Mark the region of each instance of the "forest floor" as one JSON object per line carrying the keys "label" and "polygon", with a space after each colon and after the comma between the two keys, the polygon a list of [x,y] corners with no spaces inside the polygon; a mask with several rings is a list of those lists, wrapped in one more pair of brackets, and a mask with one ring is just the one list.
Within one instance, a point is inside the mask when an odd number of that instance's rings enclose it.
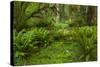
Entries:
{"label": "forest floor", "polygon": [[26,60],[24,60],[24,63],[22,61],[22,64],[28,65],[33,64],[49,64],[47,63],[51,64],[60,63],[64,63],[69,62],[67,63],[71,62],[75,62],[79,61],[79,58],[82,53],[81,54],[82,50],[81,52],[81,47],[78,43],[72,42],[67,42],[65,43],[61,41],[57,42],[56,42],[49,46],[45,48],[45,47],[39,50],[39,52],[33,53],[31,57]]}
{"label": "forest floor", "polygon": [[[80,43],[81,42],[76,41],[72,39],[71,38],[70,40],[71,36],[67,38],[69,40],[65,40],[61,38],[60,40],[56,40],[52,42],[49,46],[38,48],[34,48],[34,51],[33,49],[30,53],[29,51],[30,55],[29,53],[30,56],[26,56],[29,58],[25,58],[25,57],[19,61],[16,65],[29,65],[33,64],[31,65],[48,64],[55,64],[64,63],[79,62],[87,61],[91,61],[90,57],[91,55],[92,57],[91,53],[89,57],[88,55],[90,54],[88,54],[87,54],[85,59],[84,54],[86,50],[84,51],[83,47],[84,48]],[[91,29],[93,28],[82,27],[80,28],[83,28],[78,31],[84,31],[82,32],[82,36],[83,36],[83,32],[84,34],[85,36],[85,40],[81,37],[82,39],[82,40],[81,40],[84,45],[85,43],[87,47],[89,45],[93,43],[89,41],[91,40],[90,39],[91,38],[87,38],[86,36],[88,35],[87,33],[89,32],[87,32],[84,33],[84,32],[85,29],[85,28],[90,30]],[[97,51],[93,52],[93,53],[97,53],[95,52]],[[94,56],[96,56],[96,54],[93,55]],[[75,37],[72,38],[76,39]],[[93,39],[91,39],[92,42],[92,40],[94,41]],[[84,40],[84,42],[82,41],[83,40]],[[84,59],[81,58],[83,57]],[[97,59],[92,59],[95,60]],[[78,33],[77,35],[79,35]],[[93,35],[92,33],[91,35]],[[86,52],[88,53],[88,51]],[[92,48],[92,45],[91,46]],[[92,52],[89,52],[90,53]]]}

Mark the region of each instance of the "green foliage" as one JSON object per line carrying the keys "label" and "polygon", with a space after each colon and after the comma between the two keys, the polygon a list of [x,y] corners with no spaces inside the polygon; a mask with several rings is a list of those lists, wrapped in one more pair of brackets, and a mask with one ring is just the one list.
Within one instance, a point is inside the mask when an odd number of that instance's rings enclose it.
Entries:
{"label": "green foliage", "polygon": [[[30,60],[26,60],[28,61],[24,63],[27,64],[47,64],[50,63],[48,64],[61,63],[72,62],[79,61],[77,59],[79,58],[79,54],[81,54],[79,50],[80,48],[79,49],[80,46],[76,43],[70,43],[72,42],[68,43],[67,42],[65,43],[61,41],[57,42],[54,42],[49,46],[46,48],[40,50],[42,51],[39,51],[39,52],[32,55],[33,56],[28,59]],[[22,60],[18,62],[22,63],[24,61]]]}
{"label": "green foliage", "polygon": [[53,23],[52,22],[48,22],[46,19],[42,18],[30,18],[27,22],[27,24],[29,28],[33,28],[37,27],[38,28],[42,28],[49,29],[53,27]]}
{"label": "green foliage", "polygon": [[33,29],[33,33],[34,37],[33,35],[33,41],[32,39],[33,44],[39,47],[40,48],[48,45],[50,42],[51,41],[49,35],[49,31],[43,28],[35,28],[37,29]]}
{"label": "green foliage", "polygon": [[16,52],[15,56],[16,54],[16,57],[21,56],[19,57],[23,56],[22,57],[27,55],[28,53],[29,55],[29,51],[31,53],[33,49],[37,47],[38,48],[45,47],[52,41],[50,37],[49,36],[49,31],[46,30],[42,28],[38,29],[40,28],[37,28],[33,29],[29,31],[25,31],[23,30],[18,33],[14,32],[14,36],[13,34],[14,38],[14,44],[15,48],[14,48]]}
{"label": "green foliage", "polygon": [[[97,58],[96,59],[97,53],[96,54],[97,49],[96,51],[97,47],[97,44],[96,46],[97,42],[97,32],[96,34],[97,30],[95,26],[90,27],[86,26],[87,27],[74,28],[74,32],[73,35],[75,39],[73,40],[76,40],[82,47],[83,54],[80,58],[80,60],[88,61],[91,60],[96,60]],[[95,55],[92,55],[93,54]]]}
{"label": "green foliage", "polygon": [[[20,2],[16,1],[18,2],[14,2],[14,16],[13,27],[14,25],[13,33],[13,41],[14,59],[14,64],[17,65],[36,64],[42,64],[61,63],[72,62],[89,61],[93,61],[97,60],[97,34],[96,23],[93,18],[92,22],[93,21],[95,23],[87,22],[87,19],[91,19],[91,18],[87,18],[87,12],[93,17],[94,17],[96,21],[96,16],[93,15],[96,15],[88,12],[92,12],[88,10],[88,6],[83,6],[77,5],[79,6],[72,5],[74,6],[66,5],[52,4],[38,3],[24,2]],[[88,25],[91,24],[91,26]],[[94,8],[96,7],[91,7]]]}
{"label": "green foliage", "polygon": [[16,30],[16,31],[20,31],[25,28],[27,27],[25,22],[27,18],[25,15],[25,10],[27,7],[28,3],[20,2],[16,1],[15,3],[14,1],[14,5],[13,9],[14,13],[13,18],[14,16],[13,23],[15,25],[13,25]]}
{"label": "green foliage", "polygon": [[16,1],[15,3],[14,1],[14,22],[13,20],[14,24],[14,28],[17,29],[15,30],[19,32],[20,31],[23,29],[26,29],[32,27],[30,28],[35,27],[47,27],[45,28],[50,27],[51,27],[53,22],[56,20],[54,20],[55,14],[53,11],[52,7],[54,7],[53,3],[52,5],[47,4],[45,5],[40,3],[36,4],[38,3],[24,2],[20,2]]}
{"label": "green foliage", "polygon": [[54,23],[55,30],[56,29],[66,29],[68,26],[68,22],[63,23],[65,22],[60,22],[58,23]]}
{"label": "green foliage", "polygon": [[26,9],[25,12],[26,15],[30,15],[34,12],[38,10],[40,6],[39,5],[39,4],[34,3],[30,3]]}

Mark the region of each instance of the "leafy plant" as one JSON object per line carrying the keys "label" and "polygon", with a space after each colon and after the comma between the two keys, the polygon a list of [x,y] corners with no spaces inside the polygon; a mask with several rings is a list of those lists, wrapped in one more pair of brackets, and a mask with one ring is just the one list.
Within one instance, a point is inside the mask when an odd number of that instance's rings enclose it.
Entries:
{"label": "leafy plant", "polygon": [[14,58],[14,64],[17,65],[36,64],[55,63],[62,63],[71,62],[88,61],[92,61],[97,60],[97,36],[96,21],[97,19],[96,14],[96,10],[97,8],[93,6],[91,6],[73,5],[54,4],[42,3],[23,2],[21,2],[17,1],[13,3],[14,15],[12,16],[13,18],[13,42]]}
{"label": "leafy plant", "polygon": [[[96,47],[97,41],[97,35],[96,37],[97,32],[96,34],[97,31],[95,26],[89,27],[88,26],[84,27],[77,28],[75,29],[74,27],[74,34],[73,35],[75,39],[82,47],[83,54],[84,55],[80,56],[80,60],[88,61],[89,60],[94,60],[92,59],[96,60],[97,59],[96,56],[97,56],[96,52],[97,46]],[[94,56],[91,55],[94,54]]]}
{"label": "leafy plant", "polygon": [[36,47],[37,45],[39,49],[40,48],[46,46],[50,43],[51,39],[50,41],[49,31],[43,28],[37,28],[32,30],[34,36],[33,37],[32,42]]}
{"label": "leafy plant", "polygon": [[16,52],[17,50],[16,56],[21,55],[19,56],[24,56],[25,54],[29,54],[29,52],[32,52],[32,49],[33,51],[36,46],[38,48],[45,47],[50,44],[52,40],[50,40],[49,33],[48,31],[42,28],[38,29],[40,28],[37,28],[33,29],[29,31],[25,31],[23,30],[16,35],[16,37],[14,34],[14,44],[15,48],[14,48]]}

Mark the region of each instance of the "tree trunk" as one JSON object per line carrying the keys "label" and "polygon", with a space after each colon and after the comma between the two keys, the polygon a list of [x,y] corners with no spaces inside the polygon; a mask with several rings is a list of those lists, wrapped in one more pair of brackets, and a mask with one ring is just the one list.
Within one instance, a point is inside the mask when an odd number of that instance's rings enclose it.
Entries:
{"label": "tree trunk", "polygon": [[95,21],[96,17],[97,13],[96,15],[97,11],[96,13],[96,7],[92,6],[88,6],[87,13],[87,22],[90,27],[93,23],[94,25],[94,22],[97,22]]}

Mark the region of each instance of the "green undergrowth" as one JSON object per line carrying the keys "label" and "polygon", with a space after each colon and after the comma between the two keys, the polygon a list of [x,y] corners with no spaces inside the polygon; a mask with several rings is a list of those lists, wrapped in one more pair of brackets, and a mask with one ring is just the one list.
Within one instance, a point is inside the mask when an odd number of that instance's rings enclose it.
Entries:
{"label": "green undergrowth", "polygon": [[49,30],[43,29],[38,28],[30,30],[31,31],[23,32],[24,31],[14,34],[15,38],[14,40],[15,40],[14,44],[17,49],[15,49],[15,60],[16,60],[15,64],[18,65],[22,65],[39,64],[47,64],[64,63],[86,61],[93,61],[97,60],[97,47],[96,43],[97,45],[97,39],[96,41],[97,37],[96,34],[97,34],[96,32],[97,30],[95,26],[90,26],[92,27],[87,26],[83,27],[73,27],[69,29],[63,29]]}
{"label": "green undergrowth", "polygon": [[[76,62],[74,61],[78,62],[79,61],[79,57],[80,55],[78,54],[81,54],[80,49],[81,51],[80,45],[77,43],[67,42],[69,43],[65,42],[67,43],[61,42],[56,42],[54,43],[50,46],[49,46],[46,48],[41,49],[40,51],[34,54],[33,52],[33,55],[29,58],[27,59],[29,60],[24,60],[24,61],[28,61],[22,64],[49,64],[47,63],[51,64],[60,63],[64,63],[69,62],[67,63],[72,62]],[[22,61],[19,62],[23,62],[23,59]]]}

